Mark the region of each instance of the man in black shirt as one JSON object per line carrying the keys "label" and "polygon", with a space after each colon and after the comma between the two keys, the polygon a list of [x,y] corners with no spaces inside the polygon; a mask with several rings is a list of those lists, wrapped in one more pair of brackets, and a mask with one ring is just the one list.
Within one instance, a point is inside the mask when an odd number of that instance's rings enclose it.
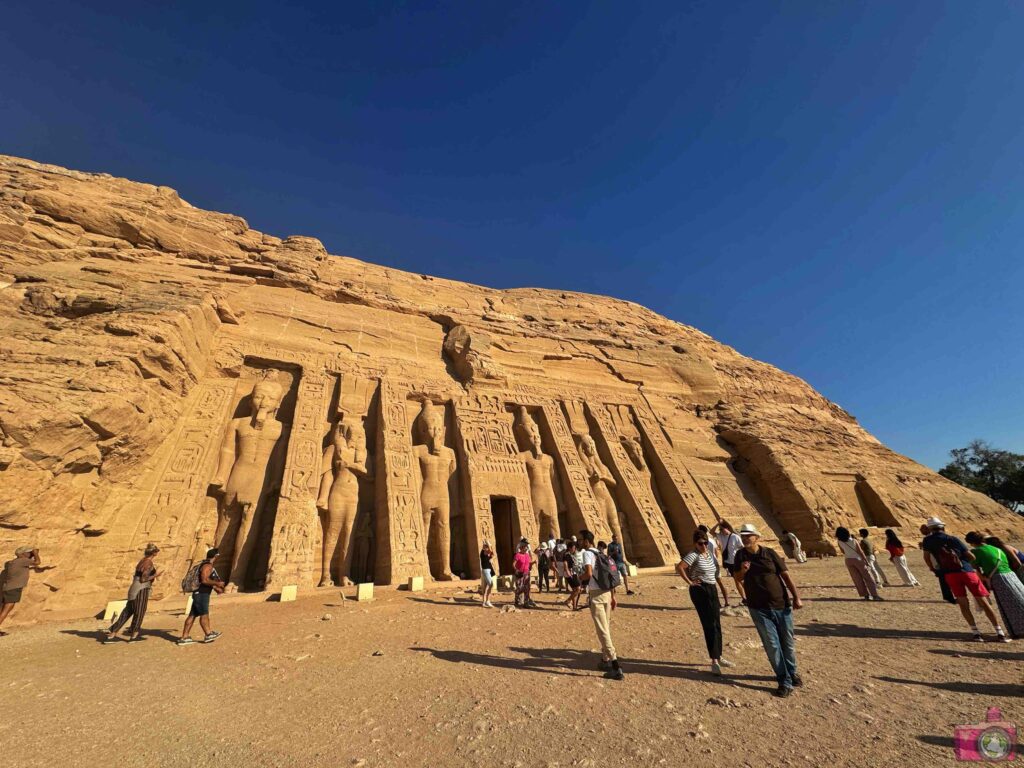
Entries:
{"label": "man in black shirt", "polygon": [[744,524],[738,532],[744,546],[735,554],[734,563],[736,573],[742,577],[747,606],[778,681],[777,697],[788,697],[794,688],[801,686],[803,682],[797,670],[792,618],[792,610],[802,608],[802,602],[783,559],[775,551],[759,545],[760,534],[753,525]]}

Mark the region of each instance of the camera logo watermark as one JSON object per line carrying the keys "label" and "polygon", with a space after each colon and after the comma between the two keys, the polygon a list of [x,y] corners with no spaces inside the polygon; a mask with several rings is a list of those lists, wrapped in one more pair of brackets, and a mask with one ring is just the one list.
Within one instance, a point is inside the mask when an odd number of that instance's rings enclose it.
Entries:
{"label": "camera logo watermark", "polygon": [[981,762],[1006,762],[1015,760],[1017,743],[1017,729],[1015,724],[1004,720],[1001,711],[997,706],[987,709],[986,722],[970,725],[956,726],[954,736],[954,746],[956,759],[960,761]]}

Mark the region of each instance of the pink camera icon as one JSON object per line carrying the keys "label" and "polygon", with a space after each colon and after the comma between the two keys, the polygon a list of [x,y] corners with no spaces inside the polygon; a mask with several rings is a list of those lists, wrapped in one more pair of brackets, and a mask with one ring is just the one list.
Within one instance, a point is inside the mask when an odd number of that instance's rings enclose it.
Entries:
{"label": "pink camera icon", "polygon": [[956,759],[960,761],[989,762],[1006,762],[1016,760],[1017,728],[1012,722],[1004,721],[1001,711],[997,706],[987,709],[986,722],[973,725],[956,726],[954,736],[954,746]]}

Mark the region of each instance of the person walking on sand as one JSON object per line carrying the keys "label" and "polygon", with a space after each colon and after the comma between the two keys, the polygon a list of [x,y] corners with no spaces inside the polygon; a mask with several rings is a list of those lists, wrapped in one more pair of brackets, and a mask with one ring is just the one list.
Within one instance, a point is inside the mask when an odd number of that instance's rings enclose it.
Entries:
{"label": "person walking on sand", "polygon": [[739,596],[741,605],[747,605],[745,596],[743,579],[739,574],[734,561],[737,552],[744,547],[742,541],[728,521],[723,520],[712,527],[711,532],[715,533],[719,549],[721,553],[722,563],[727,572],[732,576]]}
{"label": "person walking on sand", "polygon": [[759,544],[760,534],[754,525],[746,524],[739,530],[745,547],[736,555],[736,566],[744,582],[748,610],[777,679],[778,687],[774,694],[781,698],[789,697],[795,687],[801,687],[804,682],[797,669],[795,641],[793,630],[792,611],[802,608],[802,602],[783,558],[773,550]]}
{"label": "person walking on sand", "polygon": [[529,550],[529,542],[525,539],[521,539],[518,550],[513,559],[513,565],[515,577],[515,594],[514,601],[516,607],[527,608],[537,607],[531,598],[531,572],[534,559]]}
{"label": "person walking on sand", "polygon": [[546,543],[542,543],[537,550],[537,571],[538,593],[545,591],[550,593],[551,589],[550,582],[550,575],[551,563],[550,554]]}
{"label": "person walking on sand", "polygon": [[577,550],[577,542],[575,536],[571,540],[567,541],[567,548],[565,554],[566,583],[569,590],[569,597],[562,603],[574,611],[579,609],[578,605],[581,589],[580,575],[583,570],[583,557]]}
{"label": "person walking on sand", "polygon": [[[6,562],[0,577],[0,626],[4,622],[14,609],[15,605],[22,600],[23,590],[27,587],[31,572],[40,570],[41,562],[38,549],[31,546],[23,546],[15,549],[15,558]],[[0,632],[0,636],[6,633]]]}
{"label": "person walking on sand", "polygon": [[[955,604],[956,600],[953,595],[941,572],[929,566],[926,557],[925,562],[926,565],[938,579],[939,582],[941,595],[943,600],[951,604]],[[921,524],[920,529],[922,537],[921,547],[922,555],[924,552],[924,543],[928,536],[931,535],[931,531],[926,524]]]}
{"label": "person walking on sand", "polygon": [[945,532],[945,525],[938,517],[932,517],[925,522],[931,532],[924,542],[924,557],[930,569],[941,572],[970,628],[975,641],[984,643],[984,637],[977,626],[967,593],[972,595],[978,608],[985,614],[995,629],[998,641],[1007,641],[1004,630],[987,598],[989,593],[972,564],[976,557],[960,539]]}
{"label": "person walking on sand", "polygon": [[677,573],[689,587],[689,596],[696,610],[703,629],[705,642],[710,659],[712,675],[722,675],[722,667],[732,667],[733,663],[722,658],[722,630],[720,613],[721,609],[716,586],[720,569],[717,562],[709,550],[709,540],[706,534],[697,530],[694,534],[694,549],[685,555],[676,568]]}
{"label": "person walking on sand", "polygon": [[975,558],[973,563],[984,582],[992,591],[1009,635],[1016,639],[1024,637],[1024,586],[1010,567],[1006,554],[1002,549],[987,543],[982,533],[972,531],[965,535],[966,542],[970,545]]}
{"label": "person walking on sand", "polygon": [[566,590],[566,574],[565,561],[566,547],[563,539],[557,539],[552,558],[555,571],[556,581],[556,590],[560,593]]}
{"label": "person walking on sand", "polygon": [[606,554],[602,554],[594,547],[594,534],[588,530],[581,530],[578,539],[583,542],[583,569],[581,580],[586,586],[589,596],[589,608],[597,636],[601,646],[602,660],[600,666],[605,678],[620,681],[624,679],[624,674],[620,666],[611,636],[611,625],[612,613],[616,607],[615,590],[618,584],[617,573],[611,569],[615,564]]}
{"label": "person walking on sand", "polygon": [[160,550],[155,544],[150,543],[145,549],[143,558],[137,563],[128,592],[126,606],[107,631],[103,644],[116,643],[116,636],[128,619],[132,619],[128,638],[129,642],[138,641],[141,636],[141,628],[148,606],[149,596],[153,582],[159,575],[153,561]]}
{"label": "person walking on sand", "polygon": [[844,527],[838,527],[836,531],[836,536],[840,550],[845,558],[845,563],[858,594],[862,598],[866,600],[883,600],[878,593],[876,583],[868,568],[867,563],[862,550],[858,543],[853,540],[850,531]]}
{"label": "person walking on sand", "polygon": [[488,541],[484,541],[480,552],[481,574],[482,602],[482,607],[487,608],[492,608],[494,607],[490,600],[496,574],[493,562],[495,555]]}
{"label": "person walking on sand", "polygon": [[[706,525],[700,524],[695,532],[695,536],[699,533],[703,533],[708,542],[708,551],[716,563],[720,563],[719,555],[716,537],[712,535]],[[730,607],[729,597],[724,583],[721,577],[721,570],[720,568],[716,578],[717,584],[721,592],[723,600],[722,609],[723,612]]]}
{"label": "person walking on sand", "polygon": [[886,540],[885,547],[890,557],[890,561],[892,562],[905,586],[921,586],[909,569],[905,555],[905,549],[901,541],[892,529],[885,529]]}
{"label": "person walking on sand", "polygon": [[616,564],[621,578],[623,586],[627,595],[631,596],[635,593],[629,588],[628,573],[628,563],[626,560],[622,544],[619,540],[617,534],[613,532],[611,535],[611,542],[607,547],[608,554]]}
{"label": "person walking on sand", "polygon": [[793,533],[783,528],[782,535],[782,540],[788,543],[792,551],[794,559],[799,563],[805,563],[807,559],[802,549],[802,544],[799,538]]}
{"label": "person walking on sand", "polygon": [[218,548],[212,548],[207,551],[205,559],[199,563],[196,573],[196,585],[192,592],[192,605],[183,627],[182,634],[176,644],[181,645],[194,644],[190,633],[194,622],[197,617],[205,636],[202,642],[209,643],[214,641],[221,636],[220,632],[211,630],[209,617],[211,594],[215,592],[222,595],[225,590],[225,583],[217,573],[211,561],[219,554]]}
{"label": "person walking on sand", "polygon": [[889,587],[890,583],[885,573],[880,567],[876,558],[874,544],[870,541],[869,532],[866,528],[860,528],[859,533],[860,537],[859,546],[864,556],[867,567],[872,576],[875,580],[877,586],[882,586]]}

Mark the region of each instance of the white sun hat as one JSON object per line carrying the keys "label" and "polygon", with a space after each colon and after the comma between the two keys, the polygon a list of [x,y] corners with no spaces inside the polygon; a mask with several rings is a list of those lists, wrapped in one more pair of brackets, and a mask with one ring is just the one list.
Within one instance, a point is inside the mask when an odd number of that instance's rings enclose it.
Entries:
{"label": "white sun hat", "polygon": [[737,533],[741,536],[746,535],[755,535],[760,537],[762,535],[760,533],[754,525],[748,523],[742,525]]}
{"label": "white sun hat", "polygon": [[944,528],[945,526],[944,522],[939,518],[934,516],[927,519],[926,524],[929,528]]}

